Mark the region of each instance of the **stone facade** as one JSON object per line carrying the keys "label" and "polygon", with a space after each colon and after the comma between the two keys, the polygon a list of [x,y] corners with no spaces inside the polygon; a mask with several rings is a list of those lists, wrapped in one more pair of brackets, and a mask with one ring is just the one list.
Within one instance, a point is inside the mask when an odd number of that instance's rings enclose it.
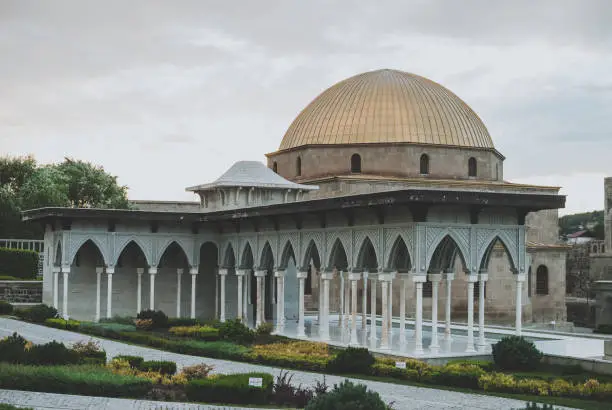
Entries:
{"label": "stone facade", "polygon": [[0,281],[0,300],[16,304],[24,303],[27,304],[38,304],[43,302],[43,285],[42,281]]}

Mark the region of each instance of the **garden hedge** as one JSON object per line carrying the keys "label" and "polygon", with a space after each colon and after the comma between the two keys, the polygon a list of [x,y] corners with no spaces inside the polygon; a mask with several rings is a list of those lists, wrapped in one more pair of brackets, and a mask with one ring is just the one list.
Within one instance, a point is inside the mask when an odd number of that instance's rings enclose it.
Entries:
{"label": "garden hedge", "polygon": [[0,248],[0,272],[4,275],[9,275],[19,279],[35,279],[37,275],[38,271],[39,258],[38,253],[34,251],[26,250],[3,248]]}
{"label": "garden hedge", "polygon": [[[272,375],[264,373],[250,373],[248,374],[240,374],[220,375],[205,379],[190,381],[186,386],[186,394],[190,401],[203,402],[218,402],[230,404],[265,404],[269,403],[271,399],[274,381]],[[249,386],[249,378],[262,378],[262,387],[253,387]]]}

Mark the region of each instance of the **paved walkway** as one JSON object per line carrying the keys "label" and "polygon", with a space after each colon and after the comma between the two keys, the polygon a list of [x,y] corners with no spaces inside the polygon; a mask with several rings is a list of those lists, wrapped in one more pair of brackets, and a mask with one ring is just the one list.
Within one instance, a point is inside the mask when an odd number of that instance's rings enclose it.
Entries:
{"label": "paved walkway", "polygon": [[[53,340],[68,343],[91,339],[97,340],[110,358],[120,354],[140,355],[147,360],[168,360],[175,361],[178,367],[201,363],[213,365],[217,373],[258,372],[266,372],[275,376],[279,374],[279,368],[178,354],[102,339],[67,331],[32,324],[9,319],[0,318],[0,338],[16,332],[34,343],[43,343]],[[510,399],[417,387],[354,379],[350,380],[364,384],[381,395],[386,402],[394,402],[396,410],[437,409],[521,409],[525,407],[525,402]],[[323,375],[298,371],[289,371],[294,375],[293,383],[305,386],[313,386],[317,380],[323,380]],[[125,406],[115,407],[128,410],[133,409],[154,409],[159,407],[142,401],[127,400]],[[47,409],[74,409],[74,406],[66,407],[71,400],[62,395],[53,395],[59,396],[58,403],[46,401],[48,407],[39,407]],[[10,393],[16,398],[10,403],[27,405],[28,397],[33,397],[31,392]],[[77,408],[107,408],[108,398],[84,398],[85,403],[89,400],[100,400],[100,406],[87,407],[86,403]],[[346,379],[338,376],[326,376],[327,385],[332,385]],[[161,408],[184,409],[198,408],[174,404],[165,405]],[[5,396],[0,395],[0,403]],[[14,400],[20,400],[23,396],[23,402]],[[215,408],[210,406],[201,408]]]}

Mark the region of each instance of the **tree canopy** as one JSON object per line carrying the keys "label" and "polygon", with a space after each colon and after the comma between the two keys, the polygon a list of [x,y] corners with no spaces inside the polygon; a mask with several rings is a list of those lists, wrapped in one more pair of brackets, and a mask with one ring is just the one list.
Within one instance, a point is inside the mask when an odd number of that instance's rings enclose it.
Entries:
{"label": "tree canopy", "polygon": [[58,164],[39,165],[32,156],[25,157],[0,157],[0,238],[42,238],[42,229],[38,226],[21,223],[21,210],[55,206],[65,207],[125,209],[129,207],[127,196],[127,187],[117,184],[117,177],[109,174],[102,167],[86,162],[69,158]]}

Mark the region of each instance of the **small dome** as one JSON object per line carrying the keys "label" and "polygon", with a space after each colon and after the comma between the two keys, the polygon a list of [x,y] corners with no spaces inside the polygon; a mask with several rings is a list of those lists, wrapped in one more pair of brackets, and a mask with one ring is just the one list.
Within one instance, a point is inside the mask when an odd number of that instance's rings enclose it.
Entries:
{"label": "small dome", "polygon": [[494,144],[484,124],[473,110],[462,100],[443,86],[423,77],[401,71],[385,69],[356,75],[333,85],[318,96],[301,112],[289,127],[278,150],[284,150],[307,145],[366,144],[379,143],[411,143],[494,149]]}

